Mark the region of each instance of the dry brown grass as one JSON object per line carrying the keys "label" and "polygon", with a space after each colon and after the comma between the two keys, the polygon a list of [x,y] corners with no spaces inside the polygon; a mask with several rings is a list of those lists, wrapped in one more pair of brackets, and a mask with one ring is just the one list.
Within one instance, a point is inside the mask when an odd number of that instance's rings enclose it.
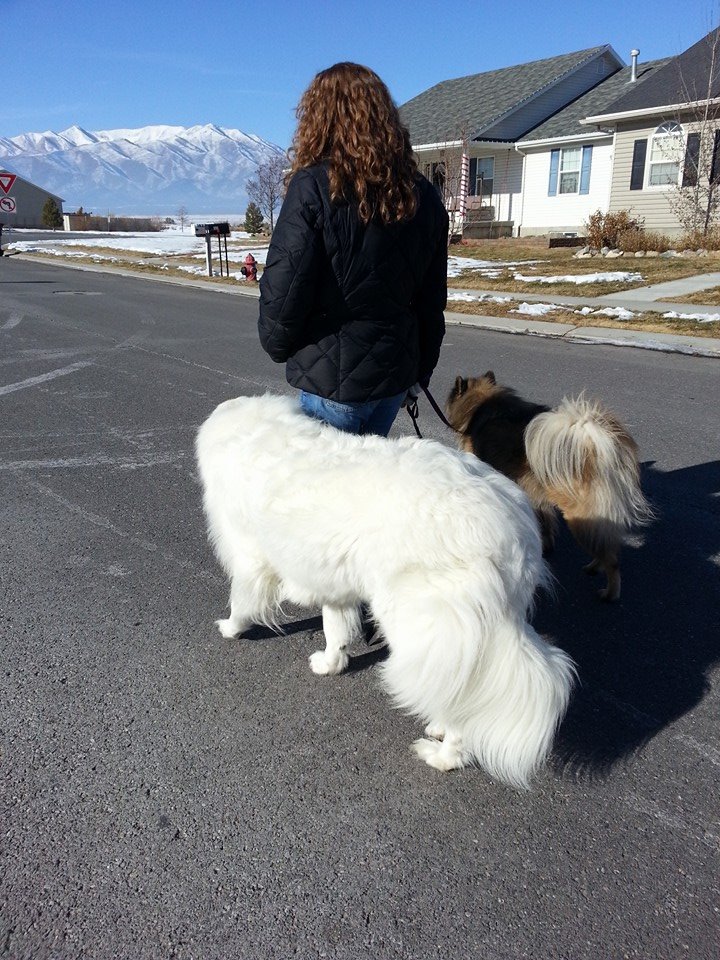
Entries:
{"label": "dry brown grass", "polygon": [[703,305],[716,306],[720,307],[720,286],[716,286],[711,288],[682,296],[673,296],[673,302]]}
{"label": "dry brown grass", "polygon": [[[713,252],[708,257],[642,258],[631,256],[609,259],[599,256],[588,259],[575,259],[576,248],[547,248],[547,239],[528,237],[486,241],[465,241],[450,246],[450,255],[486,260],[543,261],[535,264],[504,269],[499,277],[494,278],[483,276],[472,270],[464,271],[460,276],[449,279],[449,287],[520,293],[593,297],[720,270],[720,252]],[[536,273],[540,276],[567,275],[576,276],[593,273],[617,271],[638,273],[643,275],[643,283],[622,281],[579,284],[559,281],[555,283],[532,283],[514,280],[514,273]]]}
{"label": "dry brown grass", "polygon": [[630,320],[625,321],[612,317],[591,314],[585,315],[574,313],[572,308],[564,309],[560,307],[556,310],[538,317],[513,312],[520,301],[516,300],[507,304],[454,301],[449,302],[447,312],[478,316],[509,317],[519,320],[537,320],[570,324],[580,327],[598,327],[641,331],[651,333],[674,333],[702,337],[720,337],[720,321],[706,322],[664,318],[661,313],[651,312],[640,313]]}

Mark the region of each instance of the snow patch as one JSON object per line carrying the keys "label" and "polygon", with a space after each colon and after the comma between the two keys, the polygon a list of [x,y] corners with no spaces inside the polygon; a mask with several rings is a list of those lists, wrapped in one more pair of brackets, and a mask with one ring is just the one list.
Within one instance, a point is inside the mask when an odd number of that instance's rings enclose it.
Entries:
{"label": "snow patch", "polygon": [[573,283],[578,285],[597,282],[630,282],[634,283],[643,281],[643,277],[640,273],[617,271],[589,274],[575,275],[541,276],[529,276],[517,273],[514,274],[514,280],[530,283]]}
{"label": "snow patch", "polygon": [[488,294],[479,294],[475,295],[462,292],[449,291],[447,299],[451,301],[480,302],[485,302],[504,303],[511,302],[512,297],[508,296],[499,296]]}
{"label": "snow patch", "polygon": [[700,322],[716,322],[720,321],[720,313],[713,314],[699,313],[679,313],[674,311],[670,311],[663,314],[663,318],[673,319],[694,320]]}
{"label": "snow patch", "polygon": [[521,302],[519,306],[510,312],[531,316],[543,316],[551,312],[561,310],[566,310],[567,308],[557,304],[543,303],[533,303]]}

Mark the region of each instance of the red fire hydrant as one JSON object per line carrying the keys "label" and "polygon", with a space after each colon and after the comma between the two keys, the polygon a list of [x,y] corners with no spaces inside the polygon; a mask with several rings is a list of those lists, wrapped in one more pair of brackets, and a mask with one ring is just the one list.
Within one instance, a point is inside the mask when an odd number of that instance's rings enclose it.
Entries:
{"label": "red fire hydrant", "polygon": [[257,262],[251,253],[248,253],[244,261],[244,265],[241,269],[241,274],[248,280],[253,281],[257,281]]}

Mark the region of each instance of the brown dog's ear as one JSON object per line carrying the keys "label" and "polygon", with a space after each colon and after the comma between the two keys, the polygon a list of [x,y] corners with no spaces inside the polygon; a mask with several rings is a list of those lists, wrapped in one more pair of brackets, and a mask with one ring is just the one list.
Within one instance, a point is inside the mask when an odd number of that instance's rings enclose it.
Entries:
{"label": "brown dog's ear", "polygon": [[494,373],[492,370],[488,370],[483,376],[483,378],[491,383],[491,384],[496,385],[497,381]]}
{"label": "brown dog's ear", "polygon": [[468,381],[464,378],[460,376],[457,376],[455,382],[453,392],[454,396],[459,397],[463,395],[466,391],[468,386]]}

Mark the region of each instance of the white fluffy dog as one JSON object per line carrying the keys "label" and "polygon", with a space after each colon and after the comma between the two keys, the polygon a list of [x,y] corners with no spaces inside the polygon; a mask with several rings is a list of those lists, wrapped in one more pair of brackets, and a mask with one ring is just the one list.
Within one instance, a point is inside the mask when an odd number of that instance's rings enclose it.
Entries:
{"label": "white fluffy dog", "polygon": [[555,730],[566,709],[574,671],[568,655],[541,640],[526,619],[537,585],[546,580],[537,521],[524,493],[512,482],[476,458],[432,441],[348,435],[303,414],[291,398],[266,396],[223,402],[200,428],[196,443],[210,538],[231,582],[229,617],[216,622],[224,638],[236,637],[252,623],[274,623],[282,601],[322,608],[326,648],[311,655],[310,668],[317,674],[338,674],[348,666],[347,648],[359,633],[359,603],[367,602],[390,648],[381,676],[396,705],[420,717],[428,727],[413,748],[429,765],[445,771],[476,761],[499,780],[523,788],[549,751]]}

